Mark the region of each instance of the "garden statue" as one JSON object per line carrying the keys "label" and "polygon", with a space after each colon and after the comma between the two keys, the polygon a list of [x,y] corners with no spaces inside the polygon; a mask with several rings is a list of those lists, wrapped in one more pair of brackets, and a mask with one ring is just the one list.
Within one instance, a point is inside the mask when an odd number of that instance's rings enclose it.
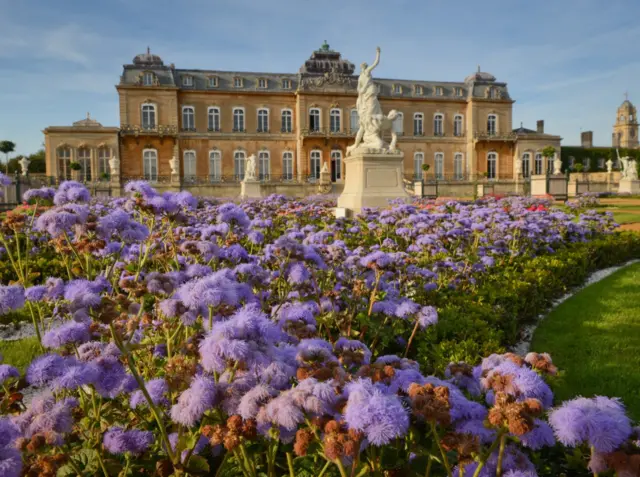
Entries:
{"label": "garden statue", "polygon": [[120,172],[119,170],[120,168],[120,162],[118,158],[114,155],[109,161],[110,174],[112,178],[114,178],[118,176]]}
{"label": "garden statue", "polygon": [[19,161],[21,167],[22,175],[25,176],[28,174],[28,168],[31,161],[26,157],[23,156]]}
{"label": "garden statue", "polygon": [[321,173],[329,173],[328,163],[325,161],[322,168]]}
{"label": "garden statue", "polygon": [[634,181],[638,181],[638,176],[637,167],[635,159],[629,158],[627,158],[627,160],[625,168],[625,177],[630,180]]}
{"label": "garden statue", "polygon": [[247,159],[245,169],[245,174],[244,181],[256,181],[256,158],[255,154],[251,154]]}
{"label": "garden statue", "polygon": [[606,162],[606,166],[608,174],[609,173],[611,173],[613,169],[613,162],[610,157]]}
{"label": "garden statue", "polygon": [[516,160],[515,163],[515,171],[516,177],[517,179],[522,172],[522,161],[520,160]]}
{"label": "garden statue", "polygon": [[171,170],[171,174],[174,175],[179,175],[179,162],[176,157],[175,155],[170,159],[169,163]]}
{"label": "garden statue", "polygon": [[563,172],[561,171],[562,167],[562,162],[557,153],[553,155],[555,156],[555,158],[553,162],[553,169],[554,167],[553,174],[555,175],[559,175]]}

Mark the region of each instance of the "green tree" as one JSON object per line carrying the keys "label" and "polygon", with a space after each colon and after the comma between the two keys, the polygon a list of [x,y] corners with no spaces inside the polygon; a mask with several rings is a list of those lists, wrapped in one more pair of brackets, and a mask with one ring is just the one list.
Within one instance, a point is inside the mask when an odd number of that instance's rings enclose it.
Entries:
{"label": "green tree", "polygon": [[40,173],[44,174],[46,172],[45,149],[41,149],[34,153],[28,156],[28,158],[31,162],[29,166],[29,173]]}
{"label": "green tree", "polygon": [[0,141],[0,152],[4,153],[6,157],[6,171],[8,172],[9,153],[15,151],[16,144],[14,142],[6,140],[2,140],[4,141]]}

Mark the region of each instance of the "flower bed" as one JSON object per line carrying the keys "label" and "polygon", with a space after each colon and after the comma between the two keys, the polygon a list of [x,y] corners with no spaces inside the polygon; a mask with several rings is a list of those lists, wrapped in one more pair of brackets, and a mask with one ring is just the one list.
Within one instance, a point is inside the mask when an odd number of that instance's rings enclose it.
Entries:
{"label": "flower bed", "polygon": [[[547,381],[557,373],[549,356],[533,353],[521,358],[503,351],[518,340],[518,329],[568,288],[580,283],[590,271],[638,255],[640,242],[633,234],[616,234],[610,215],[593,212],[567,214],[542,201],[518,198],[490,199],[475,203],[421,201],[380,211],[368,211],[355,219],[334,219],[329,199],[289,200],[279,196],[236,204],[195,198],[185,192],[160,195],[143,181],[127,184],[130,197],[88,204],[88,195],[82,185],[68,181],[57,190],[29,191],[28,206],[7,215],[0,228],[3,259],[0,313],[29,313],[45,352],[28,367],[24,381],[10,362],[0,366],[0,376],[4,389],[0,406],[0,467],[3,475],[148,475],[307,476],[422,475],[509,476],[581,474],[588,463],[593,471],[634,466],[633,430],[622,405],[614,399],[576,400],[557,407]],[[26,384],[43,389],[26,407],[18,391]],[[592,456],[589,462],[556,444],[556,439],[568,447]]]}

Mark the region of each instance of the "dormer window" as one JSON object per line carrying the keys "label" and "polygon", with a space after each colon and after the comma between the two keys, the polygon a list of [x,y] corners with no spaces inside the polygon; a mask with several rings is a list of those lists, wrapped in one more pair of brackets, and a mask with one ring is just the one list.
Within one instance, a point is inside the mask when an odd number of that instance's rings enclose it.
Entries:
{"label": "dormer window", "polygon": [[191,87],[194,85],[194,81],[193,76],[189,75],[186,75],[182,77],[182,85],[186,87]]}
{"label": "dormer window", "polygon": [[143,75],[143,85],[146,86],[153,86],[155,77],[154,73],[150,72],[144,72]]}
{"label": "dormer window", "polygon": [[266,89],[268,84],[267,80],[263,78],[259,78],[261,79],[258,79],[258,88],[262,89]]}
{"label": "dormer window", "polygon": [[435,95],[438,96],[442,96],[444,95],[444,91],[443,87],[439,86],[435,88]]}
{"label": "dormer window", "polygon": [[418,95],[422,95],[424,94],[424,90],[423,86],[420,85],[416,85],[415,88],[415,94]]}
{"label": "dormer window", "polygon": [[402,86],[398,84],[394,84],[393,87],[393,93],[396,94],[402,94]]}
{"label": "dormer window", "polygon": [[237,88],[242,88],[243,86],[243,78],[239,77],[234,77],[233,82],[234,87]]}
{"label": "dormer window", "polygon": [[282,88],[285,89],[291,89],[291,81],[288,79],[283,79],[282,82]]}
{"label": "dormer window", "polygon": [[211,89],[212,88],[218,87],[219,83],[219,80],[217,76],[210,76],[208,80],[208,85]]}
{"label": "dormer window", "polygon": [[456,87],[455,90],[455,96],[459,97],[463,96],[463,89],[459,87]]}

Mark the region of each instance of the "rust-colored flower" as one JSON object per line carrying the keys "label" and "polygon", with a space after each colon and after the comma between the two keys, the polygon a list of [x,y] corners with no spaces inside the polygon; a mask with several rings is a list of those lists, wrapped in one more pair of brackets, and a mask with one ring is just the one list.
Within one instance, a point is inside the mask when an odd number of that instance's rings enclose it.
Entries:
{"label": "rust-colored flower", "polygon": [[444,386],[438,386],[428,383],[422,386],[416,383],[412,383],[409,388],[408,391],[412,406],[413,414],[421,417],[428,421],[437,423],[445,426],[449,424],[451,419],[450,412],[449,389]]}

